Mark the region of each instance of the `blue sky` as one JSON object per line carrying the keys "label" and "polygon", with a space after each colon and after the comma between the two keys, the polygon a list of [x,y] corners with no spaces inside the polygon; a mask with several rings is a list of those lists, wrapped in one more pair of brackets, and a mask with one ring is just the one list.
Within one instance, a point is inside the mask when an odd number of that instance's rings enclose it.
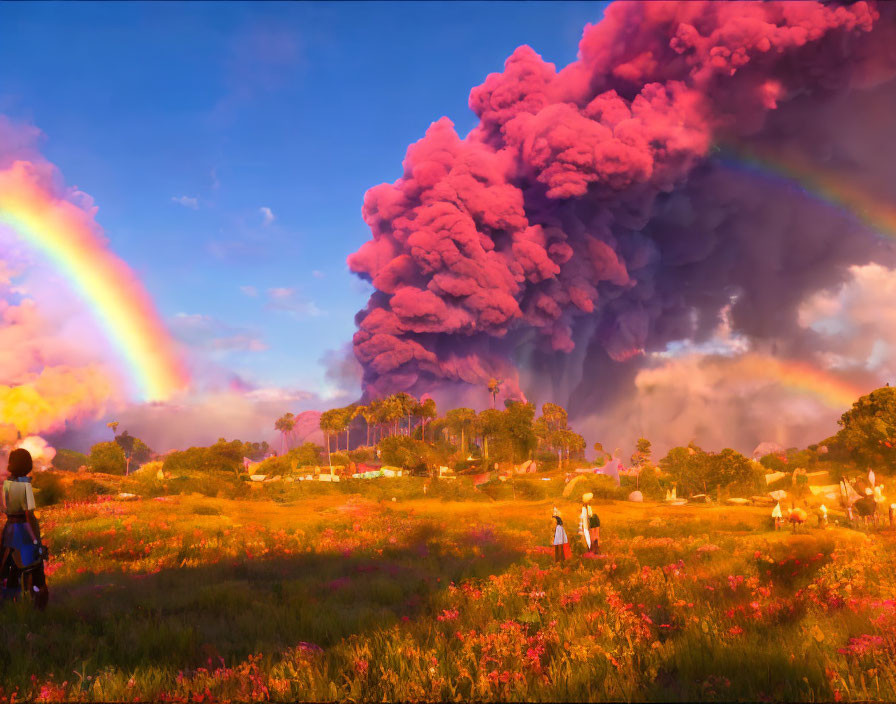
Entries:
{"label": "blue sky", "polygon": [[559,67],[574,60],[583,25],[599,20],[605,3],[46,3],[0,3],[0,113],[43,130],[42,154],[60,168],[66,181],[92,195],[111,247],[139,274],[165,320],[199,355],[255,384],[326,392],[322,357],[351,341],[354,314],[366,303],[367,288],[347,271],[344,259],[370,236],[360,214],[364,192],[373,185],[398,178],[406,146],[420,138],[430,123],[447,114],[464,135],[476,122],[467,105],[468,94],[520,44],[528,44]]}

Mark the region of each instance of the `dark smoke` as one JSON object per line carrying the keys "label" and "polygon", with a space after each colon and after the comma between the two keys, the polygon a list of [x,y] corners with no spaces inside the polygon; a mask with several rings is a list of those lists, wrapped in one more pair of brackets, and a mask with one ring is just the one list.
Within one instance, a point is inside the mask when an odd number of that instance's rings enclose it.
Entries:
{"label": "dark smoke", "polygon": [[797,324],[797,307],[812,293],[845,282],[850,264],[893,261],[893,254],[854,216],[819,202],[795,186],[761,178],[730,163],[720,146],[791,154],[860,181],[882,198],[896,197],[890,134],[896,61],[895,7],[882,4],[650,2],[611,4],[601,22],[584,30],[577,61],[559,71],[526,45],[516,50],[500,72],[472,90],[469,104],[481,122],[462,140],[445,117],[407,150],[402,179],[368,190],[362,211],[373,237],[347,259],[351,270],[376,288],[358,316],[353,349],[363,368],[363,387],[372,396],[403,390],[457,395],[470,383],[481,406],[486,402],[484,383],[491,375],[505,380],[505,393],[569,403],[573,415],[586,416],[628,390],[651,353],[676,340],[705,341],[719,325],[721,311],[729,305],[733,332],[800,359],[812,355],[813,336]]}

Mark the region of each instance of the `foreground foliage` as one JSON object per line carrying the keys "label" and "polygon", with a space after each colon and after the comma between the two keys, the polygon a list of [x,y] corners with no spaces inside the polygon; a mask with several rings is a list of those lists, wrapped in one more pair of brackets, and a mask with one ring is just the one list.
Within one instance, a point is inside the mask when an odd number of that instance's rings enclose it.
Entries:
{"label": "foreground foliage", "polygon": [[183,495],[123,502],[102,496],[45,508],[42,522],[53,553],[48,568],[52,599],[43,615],[21,605],[6,606],[0,618],[2,699],[211,701],[218,700],[703,700],[896,700],[896,603],[893,591],[894,537],[887,531],[867,535],[841,526],[794,535],[769,530],[764,509],[606,503],[595,506],[603,522],[601,554],[554,566],[549,545],[551,505],[558,504],[573,527],[576,505],[565,501],[449,502],[434,499],[379,502],[337,492],[281,501]]}

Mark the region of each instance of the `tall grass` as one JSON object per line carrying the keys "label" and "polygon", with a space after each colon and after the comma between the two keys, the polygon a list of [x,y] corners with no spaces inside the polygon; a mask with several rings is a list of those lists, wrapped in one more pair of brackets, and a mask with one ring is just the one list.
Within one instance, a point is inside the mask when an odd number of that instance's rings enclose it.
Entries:
{"label": "tall grass", "polygon": [[[604,502],[599,508],[602,524],[601,555],[585,556],[573,530],[578,502],[559,498],[560,482],[515,481],[517,501],[496,500],[464,483],[407,478],[393,481],[264,485],[237,499],[197,492],[124,502],[110,498],[118,489],[173,486],[139,475],[104,481],[109,494],[80,501],[65,500],[43,509],[43,527],[53,553],[48,568],[52,602],[44,614],[17,603],[0,610],[0,699],[89,700],[477,700],[547,701],[896,700],[896,612],[894,538],[888,531],[866,534],[837,527],[798,533],[768,531],[765,509]],[[575,557],[560,567],[553,564],[550,511],[556,503],[568,519]],[[469,493],[480,501],[442,500]]]}

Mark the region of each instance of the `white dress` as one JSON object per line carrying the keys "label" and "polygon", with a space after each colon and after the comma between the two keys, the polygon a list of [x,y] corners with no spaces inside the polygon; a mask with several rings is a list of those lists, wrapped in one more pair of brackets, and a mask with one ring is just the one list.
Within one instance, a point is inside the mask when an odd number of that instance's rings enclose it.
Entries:
{"label": "white dress", "polygon": [[589,524],[589,517],[587,507],[583,507],[580,516],[579,529],[584,538],[585,544],[589,550],[591,547],[591,538]]}
{"label": "white dress", "polygon": [[568,537],[565,530],[563,525],[558,524],[555,528],[554,538],[553,545],[560,545],[568,543]]}

